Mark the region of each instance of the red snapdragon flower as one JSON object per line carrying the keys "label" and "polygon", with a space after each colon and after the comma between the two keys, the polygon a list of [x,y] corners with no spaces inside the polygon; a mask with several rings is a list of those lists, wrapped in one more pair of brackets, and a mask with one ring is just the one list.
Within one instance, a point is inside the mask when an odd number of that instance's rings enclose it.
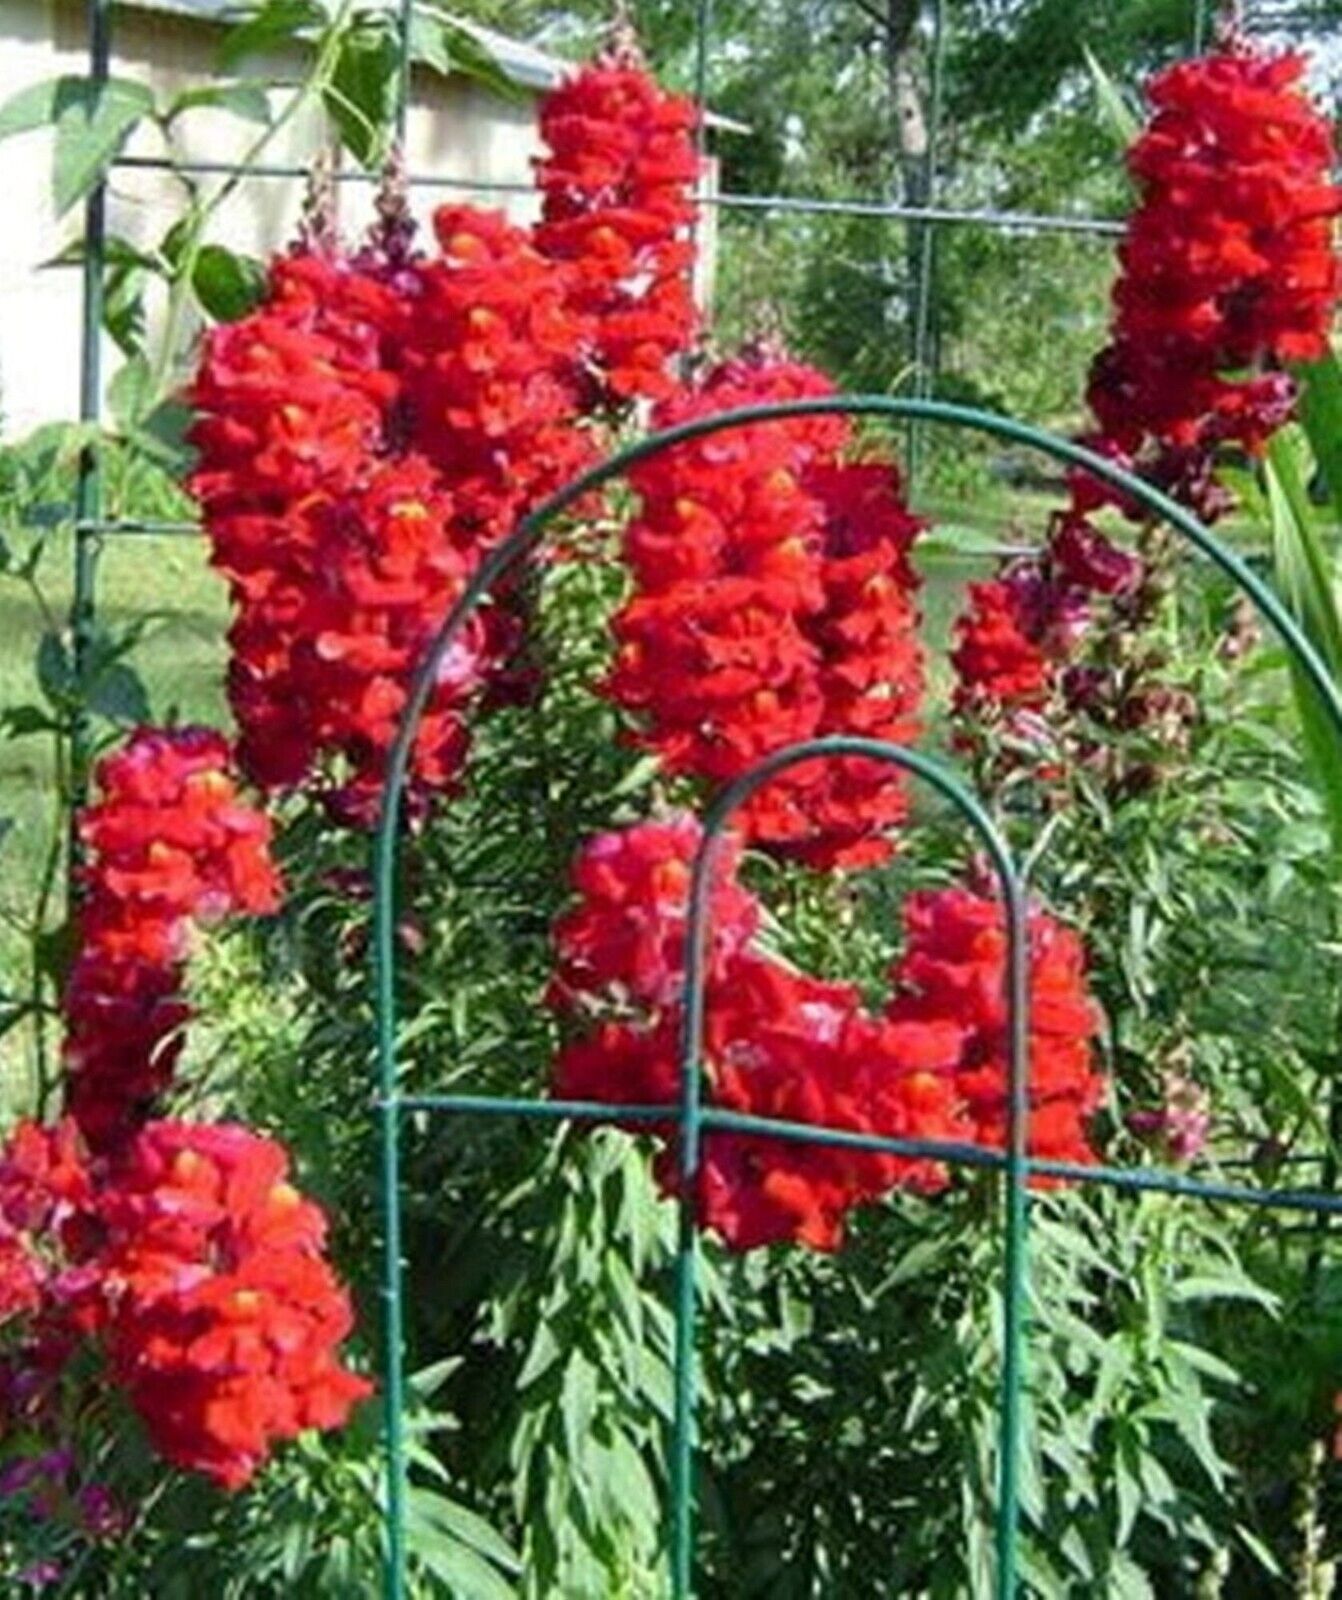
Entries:
{"label": "red snapdragon flower", "polygon": [[[43,1398],[88,1340],[105,1355],[107,1375],[125,1391],[157,1451],[174,1464],[204,1473],[229,1489],[243,1485],[278,1442],[306,1428],[339,1426],[371,1386],[340,1364],[339,1348],[353,1326],[349,1300],[324,1257],[326,1219],[292,1184],[283,1148],[239,1126],[150,1122],[114,1155],[90,1158],[72,1121],[51,1128],[21,1123],[0,1152],[0,1314],[17,1333],[4,1388],[17,1393],[14,1372],[29,1374],[25,1403],[30,1425],[40,1425]],[[23,1252],[23,1281],[9,1269],[18,1250]]]}
{"label": "red snapdragon flower", "polygon": [[[1083,437],[1088,447],[1139,474],[1211,523],[1233,506],[1234,497],[1214,476],[1218,456],[1227,446],[1256,455],[1295,411],[1295,383],[1282,367],[1323,354],[1342,280],[1332,242],[1333,220],[1342,208],[1342,188],[1330,180],[1335,154],[1330,124],[1301,89],[1306,62],[1297,54],[1277,54],[1237,35],[1206,56],[1167,68],[1148,86],[1153,115],[1127,156],[1140,196],[1122,242],[1110,341],[1094,360],[1086,397],[1096,423]],[[1001,586],[973,588],[973,608],[960,624],[958,707],[996,714],[1039,701],[1074,654],[1075,639],[1056,634],[1046,641]],[[1042,581],[1104,596],[1127,593],[1142,582],[1141,562],[1117,549],[1091,518],[1108,504],[1136,522],[1149,520],[1142,505],[1079,468],[1069,474],[1070,506],[1053,519],[1039,568]]]}
{"label": "red snapdragon flower", "polygon": [[1040,645],[1030,634],[1013,590],[1000,580],[971,584],[968,590],[970,606],[955,623],[956,643],[950,658],[957,674],[956,709],[962,711],[983,703],[1009,710],[1040,707],[1048,698],[1053,680],[1053,667]]}
{"label": "red snapdragon flower", "polygon": [[[844,731],[906,742],[915,737],[923,679],[909,546],[922,525],[902,505],[898,473],[888,461],[840,459],[852,431],[845,417],[818,415],[748,425],[677,446],[640,465],[630,476],[642,507],[625,534],[625,551],[637,588],[612,624],[619,650],[606,692],[640,720],[637,742],[657,752],[668,769],[722,784],[785,744]],[[811,763],[780,775],[750,798],[738,820],[749,838],[822,867],[884,860],[890,849],[884,830],[907,813],[902,776],[885,764],[849,759],[830,768]],[[833,393],[832,385],[816,371],[762,348],[712,370],[700,388],[658,408],[660,426],[752,405]]]}
{"label": "red snapdragon flower", "polygon": [[[399,413],[403,383],[390,354],[409,309],[382,277],[343,256],[301,246],[272,264],[268,296],[255,313],[210,332],[190,398],[200,414],[191,433],[201,459],[189,486],[201,503],[215,566],[228,578],[237,615],[230,631],[229,695],[240,729],[239,756],[249,776],[266,788],[298,785],[313,775],[331,724],[317,639],[335,626],[377,637],[385,615],[342,590],[349,564],[374,554],[380,528],[368,528],[369,485],[389,444],[389,419]],[[389,675],[369,664],[363,672],[373,713],[381,706],[377,685]],[[336,749],[357,750],[362,729],[357,719],[352,729],[342,725]],[[432,517],[448,554],[445,505],[435,503]],[[422,479],[407,499],[433,492]]]}
{"label": "red snapdragon flower", "polygon": [[182,998],[183,968],[194,928],[233,914],[266,914],[277,907],[281,882],[270,855],[270,820],[238,794],[227,740],[209,729],[141,730],[97,765],[98,798],[79,818],[79,831],[89,857],[81,871],[83,896],[78,915],[79,949],[65,987],[67,1106],[90,1144],[101,1151],[126,1138],[169,1082],[189,1009]]}
{"label": "red snapdragon flower", "polygon": [[455,505],[457,543],[473,549],[487,548],[512,531],[522,514],[595,460],[593,436],[576,426],[581,411],[576,359],[586,324],[567,302],[566,273],[540,256],[524,230],[509,223],[502,213],[445,205],[433,217],[440,254],[419,262],[413,315],[398,357],[404,370],[410,437],[432,462]]}
{"label": "red snapdragon flower", "polygon": [[1302,91],[1303,56],[1268,52],[1241,36],[1201,59],[1177,64],[1156,76],[1148,91],[1155,114],[1129,153],[1129,166],[1142,194],[1120,252],[1124,271],[1115,290],[1114,340],[1096,367],[1090,398],[1109,436],[1136,448],[1144,434],[1162,447],[1210,447],[1231,440],[1255,451],[1285,418],[1279,378],[1265,369],[1323,354],[1339,289],[1339,271],[1332,243],[1332,220],[1342,208],[1342,191],[1329,179],[1335,156],[1330,124]]}
{"label": "red snapdragon flower", "polygon": [[[619,651],[607,692],[645,724],[637,741],[657,752],[669,770],[723,782],[739,775],[774,748],[815,734],[823,706],[816,647],[805,632],[805,618],[823,604],[821,581],[822,508],[799,481],[806,462],[783,423],[727,431],[676,447],[640,465],[630,476],[643,508],[626,530],[626,551],[638,588],[612,623]],[[658,427],[750,403],[759,392],[716,371],[704,386],[658,408]],[[782,783],[758,791],[740,816],[740,825],[752,836],[773,840],[797,832],[800,818]]]}
{"label": "red snapdragon flower", "polygon": [[[664,820],[600,834],[582,847],[571,876],[578,903],[556,921],[554,935],[558,961],[550,992],[551,1003],[564,1010],[579,1004],[583,996],[617,989],[632,1003],[650,1014],[675,1002],[679,996],[693,862],[702,836],[697,821],[686,813],[676,813]],[[709,972],[717,974],[755,935],[761,919],[758,901],[736,881],[742,843],[729,834],[720,841],[715,854],[710,901]]]}
{"label": "red snapdragon flower", "polygon": [[[895,992],[882,1018],[868,1013],[854,988],[801,974],[755,948],[759,906],[736,885],[736,845],[719,859],[712,887],[702,1061],[710,1103],[752,1116],[925,1141],[977,1142],[1001,1149],[1007,1130],[1008,1008],[1004,990],[1006,939],[1000,903],[963,888],[914,894],[906,906],[906,951],[893,972]],[[693,819],[680,817],[602,836],[584,849],[573,877],[580,902],[555,923],[556,975],[548,999],[573,1030],[556,1058],[552,1086],[561,1098],[673,1107],[679,1100],[687,873],[700,835]],[[944,1166],[933,1160],[712,1129],[704,1138],[695,1196],[697,1219],[738,1250],[789,1239],[827,1250],[841,1243],[846,1214],[898,1187],[933,1192],[948,1182]],[[1092,1052],[1100,1015],[1087,989],[1081,941],[1043,912],[1030,914],[1029,1148],[1034,1155],[1081,1162],[1093,1159],[1086,1125],[1104,1089]],[[631,1123],[658,1140],[657,1176],[668,1195],[681,1187],[676,1123]]]}
{"label": "red snapdragon flower", "polygon": [[338,1353],[354,1322],[348,1296],[324,1259],[325,1219],[289,1182],[288,1160],[280,1145],[233,1124],[201,1126],[168,1122],[148,1125],[133,1144],[98,1212],[107,1234],[97,1262],[112,1308],[105,1336],[111,1366],[145,1423],[152,1443],[165,1458],[235,1489],[248,1481],[276,1443],[308,1428],[340,1426],[371,1385],[341,1365]]}
{"label": "red snapdragon flower", "polygon": [[[729,979],[710,998],[705,1056],[712,1103],[748,1114],[887,1136],[938,1139],[962,1137],[965,1130],[948,1073],[961,1041],[956,1026],[888,1027],[866,1014],[852,986],[818,981],[761,956],[744,956],[733,965]],[[946,1169],[933,1161],[760,1136],[709,1133],[705,1141],[698,1202],[700,1219],[736,1250],[790,1240],[823,1250],[842,1244],[845,1217],[855,1206],[877,1200],[896,1187],[932,1193],[946,1185]],[[677,1184],[675,1144],[658,1161],[663,1183],[670,1192]]]}
{"label": "red snapdragon flower", "polygon": [[[1007,941],[1001,902],[959,887],[913,894],[905,905],[906,950],[891,973],[895,991],[886,1013],[894,1022],[953,1023],[963,1029],[963,1042],[954,1067],[955,1088],[964,1101],[976,1142],[1002,1149],[1006,1141],[1008,1092],[1008,1007],[1004,989]],[[1086,1122],[1103,1097],[1104,1081],[1094,1062],[1093,1041],[1100,1027],[1100,1013],[1086,986],[1084,952],[1078,936],[1038,909],[1029,916],[1030,1027],[1028,1075],[1029,1116],[1028,1149],[1035,1156],[1081,1163],[1094,1160]]]}
{"label": "red snapdragon flower", "polygon": [[[919,711],[926,681],[916,594],[921,582],[909,561],[910,548],[926,523],[910,514],[902,500],[900,475],[893,461],[866,459],[852,462],[822,461],[811,467],[803,481],[825,510],[821,575],[825,604],[807,625],[819,654],[819,683],[823,704],[816,730],[819,735],[849,734],[912,746],[923,732]],[[845,757],[797,776],[808,785],[804,805],[808,827],[787,853],[823,869],[876,865],[892,855],[890,829],[907,818],[909,806],[905,775],[888,763]]]}
{"label": "red snapdragon flower", "polygon": [[617,25],[617,35],[599,56],[541,98],[539,112],[540,132],[550,154],[537,163],[543,215],[533,234],[542,255],[570,266],[570,304],[589,320],[584,352],[603,395],[610,401],[668,397],[676,388],[671,359],[688,349],[698,326],[692,290],[694,187],[699,167],[693,134],[698,112],[689,99],[664,91],[649,73],[631,30]]}
{"label": "red snapdragon flower", "polygon": [[[416,665],[486,548],[512,530],[522,513],[593,459],[591,437],[577,428],[580,325],[567,308],[565,280],[501,214],[446,206],[435,219],[442,251],[433,259],[374,249],[355,256],[303,246],[274,264],[268,298],[251,316],[211,332],[192,396],[202,414],[192,433],[202,459],[191,484],[204,509],[215,565],[228,577],[237,614],[230,635],[229,691],[241,731],[240,759],[265,788],[317,782],[338,820],[364,825],[372,820],[388,753]],[[466,754],[464,711],[517,638],[505,595],[479,616],[443,667],[412,755],[411,785],[416,798],[450,789]]]}

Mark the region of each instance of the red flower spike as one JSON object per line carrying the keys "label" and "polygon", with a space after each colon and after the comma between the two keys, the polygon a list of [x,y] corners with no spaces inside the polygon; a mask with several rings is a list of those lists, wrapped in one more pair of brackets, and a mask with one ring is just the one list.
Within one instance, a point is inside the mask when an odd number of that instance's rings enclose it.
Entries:
{"label": "red flower spike", "polygon": [[1035,709],[1048,700],[1054,669],[1040,646],[1030,637],[1012,590],[1000,580],[969,585],[970,609],[956,622],[956,644],[950,656],[959,680],[955,698],[956,709],[962,711],[983,702],[1009,709]]}
{"label": "red flower spike", "polygon": [[[669,771],[728,782],[779,746],[829,733],[851,732],[907,742],[916,737],[923,676],[908,550],[921,525],[903,506],[895,467],[877,460],[844,463],[836,457],[852,436],[847,418],[817,415],[734,428],[664,452],[630,474],[642,508],[625,533],[625,551],[637,589],[612,624],[619,649],[606,692],[640,719],[639,743],[658,752]],[[884,831],[907,813],[902,776],[886,765],[851,760],[828,769],[812,765],[783,774],[750,798],[738,821],[749,838],[822,867],[880,861],[891,851]],[[761,349],[714,369],[700,389],[658,408],[658,426],[773,401],[834,393],[822,374]]]}
{"label": "red flower spike", "polygon": [[[866,1012],[854,988],[801,975],[753,947],[758,909],[737,889],[730,856],[715,883],[703,1046],[705,1096],[713,1105],[756,1116],[908,1139],[1004,1145],[1006,1123],[1007,1009],[1003,991],[1006,939],[999,905],[963,888],[912,896],[906,911],[907,949],[894,974],[896,992],[883,1018]],[[553,1090],[559,1096],[633,1105],[677,1104],[680,1091],[685,869],[698,835],[692,821],[641,824],[587,848],[575,876],[581,902],[555,925],[558,973],[548,998],[574,1031],[554,1062]],[[695,1204],[698,1220],[736,1250],[787,1240],[826,1250],[839,1246],[848,1212],[897,1188],[933,1193],[950,1181],[943,1166],[930,1160],[714,1130],[706,1135]],[[1078,1161],[1092,1160],[1086,1124],[1104,1089],[1091,1045],[1100,1020],[1087,989],[1080,940],[1040,911],[1031,916],[1031,1149],[1035,1155]],[[632,1124],[659,1141],[656,1173],[664,1193],[675,1194],[680,1186],[675,1125]]]}
{"label": "red flower spike", "polygon": [[353,1325],[349,1299],[324,1257],[325,1218],[290,1182],[287,1156],[278,1144],[237,1125],[147,1124],[115,1157],[88,1161],[72,1123],[48,1129],[21,1123],[0,1155],[0,1316],[20,1329],[13,1359],[49,1388],[85,1339],[94,1340],[144,1423],[153,1448],[176,1465],[205,1474],[230,1490],[245,1485],[278,1442],[308,1428],[340,1426],[371,1385],[341,1365],[339,1348]]}
{"label": "red flower spike", "polygon": [[[235,607],[229,685],[245,770],[266,788],[317,783],[339,821],[370,825],[387,755],[416,664],[486,548],[510,531],[524,512],[592,459],[591,438],[576,427],[578,326],[566,310],[564,279],[498,214],[449,206],[436,218],[443,254],[433,262],[382,247],[352,258],[298,250],[275,265],[267,301],[252,316],[211,333],[192,398],[203,413],[192,433],[202,461],[191,485],[203,505],[215,564],[230,581]],[[414,800],[452,789],[468,744],[462,714],[513,639],[504,597],[477,621],[446,662],[414,749],[410,777]]]}
{"label": "red flower spike", "polygon": [[99,797],[79,818],[79,831],[88,855],[78,918],[79,950],[65,987],[67,1105],[91,1146],[102,1151],[126,1139],[169,1083],[189,1009],[182,999],[183,966],[194,928],[234,914],[267,914],[278,906],[281,883],[270,855],[271,823],[238,794],[227,740],[203,728],[159,730],[144,728],[100,762],[94,775]]}
{"label": "red flower spike", "polygon": [[[615,987],[647,1015],[675,1002],[679,994],[692,870],[701,835],[696,819],[682,812],[665,820],[598,835],[584,846],[573,869],[573,887],[581,898],[577,907],[557,920],[554,934],[559,963],[548,998],[559,1009],[577,1008],[585,995]],[[717,845],[710,908],[710,973],[715,973],[752,938],[760,923],[759,903],[735,881],[742,847],[738,838],[729,834]]]}
{"label": "red flower spike", "polygon": [[[1342,281],[1331,238],[1342,191],[1330,178],[1335,159],[1331,127],[1302,90],[1303,57],[1273,53],[1234,35],[1219,49],[1161,72],[1148,88],[1154,114],[1127,156],[1140,197],[1121,246],[1110,341],[1093,362],[1086,399],[1098,425],[1082,442],[1170,494],[1210,523],[1236,503],[1214,476],[1218,453],[1228,446],[1255,456],[1295,412],[1295,384],[1282,367],[1323,353]],[[959,625],[957,707],[993,715],[1039,704],[1073,653],[1075,636],[1026,613],[1000,586],[973,588],[973,608]],[[1040,587],[1066,610],[1070,591],[1111,595],[1138,588],[1142,564],[1121,552],[1087,519],[1108,504],[1136,522],[1149,520],[1143,505],[1079,468],[1069,472],[1070,508],[1055,518],[1039,568]]]}
{"label": "red flower spike", "polygon": [[[919,638],[920,616],[914,598],[920,582],[908,558],[911,545],[925,525],[904,507],[898,470],[891,461],[866,460],[847,464],[825,462],[808,470],[805,485],[825,509],[822,573],[825,608],[807,622],[807,631],[818,648],[823,706],[816,731],[821,735],[850,734],[912,746],[922,733],[919,711],[925,684],[923,651]],[[889,830],[908,818],[908,799],[905,775],[888,763],[845,758],[818,768],[805,796],[806,836],[784,849],[812,866],[828,870],[880,864],[893,853]]]}
{"label": "red flower spike", "polygon": [[[1004,988],[1007,942],[1001,903],[958,887],[912,895],[905,907],[906,948],[892,975],[896,993],[886,1012],[895,1023],[954,1024],[965,1032],[954,1068],[954,1086],[966,1104],[976,1142],[1003,1149],[1007,1131],[1008,1009]],[[1100,1014],[1086,987],[1084,951],[1077,936],[1041,911],[1033,911],[1029,919],[1030,973],[1029,1150],[1035,1156],[1081,1163],[1094,1160],[1086,1123],[1103,1096],[1104,1082],[1094,1063],[1093,1041],[1100,1028]]]}
{"label": "red flower spike", "polygon": [[1299,55],[1271,53],[1241,37],[1203,58],[1177,64],[1158,75],[1148,88],[1154,114],[1127,157],[1141,196],[1120,251],[1123,271],[1116,288],[1112,343],[1096,361],[1089,400],[1106,433],[1133,454],[1141,447],[1208,453],[1229,442],[1255,453],[1292,412],[1293,391],[1275,368],[1323,354],[1339,290],[1339,270],[1332,242],[1332,220],[1342,209],[1342,189],[1329,180],[1335,157],[1331,127],[1301,89],[1306,62]]}
{"label": "red flower spike", "polygon": [[412,325],[399,355],[405,370],[412,440],[429,458],[454,501],[458,544],[478,553],[512,532],[520,516],[595,460],[592,435],[574,426],[581,410],[575,359],[586,325],[568,306],[565,274],[542,259],[523,230],[510,225],[502,214],[449,205],[434,215],[441,256],[421,264]]}
{"label": "red flower spike", "polygon": [[690,241],[698,163],[693,134],[698,113],[690,99],[665,92],[649,74],[633,40],[622,39],[543,97],[539,106],[540,132],[550,154],[537,163],[543,217],[534,232],[536,247],[545,257],[570,267],[569,304],[589,322],[584,351],[606,404],[669,397],[676,388],[672,359],[690,348],[698,326],[692,288],[693,249]]}

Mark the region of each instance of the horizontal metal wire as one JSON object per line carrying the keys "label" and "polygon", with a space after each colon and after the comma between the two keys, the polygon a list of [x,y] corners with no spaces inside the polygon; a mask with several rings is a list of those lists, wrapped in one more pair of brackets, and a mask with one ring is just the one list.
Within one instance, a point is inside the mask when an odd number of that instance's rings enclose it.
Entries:
{"label": "horizontal metal wire", "polygon": [[75,531],[80,534],[146,536],[158,537],[169,536],[202,536],[203,528],[199,522],[144,519],[103,519],[95,518],[80,521],[75,524]]}
{"label": "horizontal metal wire", "polygon": [[723,194],[702,196],[702,204],[721,208],[795,213],[849,215],[913,221],[932,224],[980,226],[1003,230],[1049,231],[1106,237],[1123,235],[1124,223],[1095,217],[979,208],[974,209],[933,206],[908,206],[893,202],[770,195]]}
{"label": "horizontal metal wire", "polygon": [[[1306,1212],[1317,1215],[1342,1215],[1342,1196],[1298,1190],[1254,1189],[1238,1184],[1219,1183],[1161,1169],[1119,1168],[1027,1157],[1025,1164],[1028,1174],[1132,1191],[1155,1192],[1239,1205]],[[962,1142],[899,1138],[822,1125],[764,1118],[713,1107],[703,1107],[699,1119],[704,1130],[778,1139],[787,1142],[815,1144],[993,1170],[1003,1170],[1008,1160],[1002,1151]],[[385,1097],[377,1103],[390,1110],[505,1116],[544,1121],[570,1120],[677,1124],[680,1114],[679,1104],[619,1104],[587,1100],[533,1099],[462,1094],[416,1094]]]}
{"label": "horizontal metal wire", "polygon": [[[979,226],[1005,230],[1048,231],[1107,237],[1122,235],[1123,223],[1094,217],[994,209],[909,206],[887,201],[723,192],[692,195],[693,202],[711,208],[796,214],[843,215],[946,225]],[[168,157],[122,156],[113,165],[125,169],[176,171],[189,175],[234,175],[240,173],[261,179],[306,180],[309,168],[284,164],[260,164],[245,168],[223,161],[175,161]],[[434,188],[484,194],[538,196],[534,186],[518,182],[450,177],[420,173],[408,176],[410,188]],[[376,183],[379,173],[347,168],[332,175],[338,183]]]}
{"label": "horizontal metal wire", "polygon": [[[957,526],[953,512],[948,515],[944,524],[936,522],[936,512],[931,512],[928,533],[916,546],[917,558],[933,561],[1000,561],[1038,556],[1043,546],[985,539],[971,548],[960,548],[945,539],[945,528]],[[202,537],[206,529],[201,522],[126,518],[94,518],[75,522],[76,533],[101,536],[163,537]]]}

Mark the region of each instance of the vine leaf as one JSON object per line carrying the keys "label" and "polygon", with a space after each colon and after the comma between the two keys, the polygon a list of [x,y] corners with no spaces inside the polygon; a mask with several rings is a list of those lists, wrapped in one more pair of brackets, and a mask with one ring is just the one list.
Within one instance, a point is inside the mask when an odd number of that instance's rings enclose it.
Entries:
{"label": "vine leaf", "polygon": [[1083,46],[1083,52],[1096,92],[1102,118],[1119,144],[1125,148],[1136,139],[1141,130],[1141,117],[1123,91],[1087,46]]}
{"label": "vine leaf", "polygon": [[154,111],[154,96],[144,84],[114,78],[100,85],[82,79],[67,79],[58,98],[55,125],[53,197],[57,215],[63,215],[99,182],[139,121]]}
{"label": "vine leaf", "polygon": [[288,43],[299,33],[324,26],[327,20],[323,9],[312,0],[267,0],[249,11],[225,37],[219,51],[219,65],[226,71],[247,57],[275,46]]}
{"label": "vine leaf", "polygon": [[144,83],[113,77],[99,84],[85,77],[67,75],[28,86],[0,105],[0,139],[46,127],[55,127],[52,191],[57,216],[63,215],[98,183],[136,125],[156,110],[153,94]]}
{"label": "vine leaf", "polygon": [[266,278],[265,265],[257,259],[236,253],[218,244],[209,244],[202,247],[197,257],[192,275],[192,288],[199,303],[210,317],[219,322],[235,321],[251,311],[264,293]]}
{"label": "vine leaf", "polygon": [[265,126],[271,122],[270,101],[265,89],[256,84],[238,83],[204,85],[188,89],[174,97],[164,115],[164,124],[169,124],[180,115],[191,110],[203,108],[221,110],[251,122]]}
{"label": "vine leaf", "polygon": [[385,153],[387,136],[394,118],[399,78],[399,47],[395,29],[383,17],[371,17],[354,23],[342,39],[331,81],[323,95],[324,106],[338,129],[343,143],[363,166],[372,167]]}

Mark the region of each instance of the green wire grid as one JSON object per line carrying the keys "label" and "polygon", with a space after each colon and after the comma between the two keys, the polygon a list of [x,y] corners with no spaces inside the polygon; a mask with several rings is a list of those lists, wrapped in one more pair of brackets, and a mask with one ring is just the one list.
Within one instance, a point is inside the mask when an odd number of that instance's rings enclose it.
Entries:
{"label": "green wire grid", "polygon": [[[1063,465],[1082,468],[1156,514],[1225,573],[1248,596],[1318,693],[1337,737],[1342,741],[1342,699],[1323,662],[1273,590],[1193,515],[1150,484],[1082,446],[1011,418],[944,402],[857,394],[719,412],[646,437],[575,479],[532,513],[481,563],[439,629],[416,674],[388,764],[373,852],[372,979],[375,1003],[383,1229],[384,1417],[387,1451],[387,1600],[406,1595],[406,1496],[404,1315],[400,1201],[401,1122],[406,1112],[676,1123],[681,1193],[675,1279],[675,1410],[669,1453],[671,1501],[667,1556],[674,1600],[688,1600],[693,1593],[695,1356],[697,1241],[693,1198],[702,1139],[713,1131],[744,1132],[998,1169],[1004,1181],[1003,1345],[995,1531],[997,1600],[1014,1600],[1018,1593],[1019,1501],[1025,1371],[1029,1179],[1036,1175],[1199,1199],[1307,1212],[1324,1219],[1342,1212],[1342,1198],[1328,1193],[1257,1189],[1163,1172],[1035,1160],[1028,1155],[1029,1040],[1026,876],[980,802],[950,768],[914,750],[879,741],[839,736],[788,746],[769,755],[723,790],[709,805],[694,865],[685,940],[685,995],[678,1104],[655,1106],[457,1095],[402,1095],[398,1088],[396,978],[396,865],[401,810],[413,740],[446,653],[493,586],[536,551],[560,516],[586,495],[678,444],[753,424],[814,415],[848,415],[960,428],[1037,450]],[[1004,1152],[940,1141],[911,1141],[730,1113],[702,1103],[701,1080],[709,888],[714,850],[731,817],[753,791],[783,769],[804,761],[857,756],[896,765],[929,782],[959,811],[983,840],[996,873],[1006,914],[1008,945],[1005,990],[1009,1011],[1008,1130]]]}
{"label": "green wire grid", "polygon": [[[1156,1191],[1198,1200],[1307,1213],[1323,1219],[1342,1213],[1342,1199],[1330,1193],[1207,1182],[1162,1170],[1089,1167],[1031,1159],[1027,1152],[1028,1041],[1025,878],[981,805],[951,770],[916,751],[868,740],[833,738],[779,750],[719,795],[706,813],[704,838],[695,862],[686,942],[686,1000],[679,1104],[657,1107],[398,1092],[396,1047],[395,882],[397,823],[413,733],[430,695],[435,668],[457,631],[503,573],[535,550],[556,518],[583,494],[678,442],[748,423],[823,412],[881,417],[908,425],[914,457],[922,425],[962,427],[1040,450],[1056,460],[1084,467],[1160,514],[1247,593],[1321,695],[1335,731],[1342,737],[1342,703],[1321,662],[1270,588],[1187,512],[1144,483],[1082,448],[1017,421],[931,400],[936,228],[949,225],[1116,236],[1122,225],[1107,219],[957,208],[938,204],[941,80],[949,34],[940,0],[931,58],[932,117],[927,204],[732,193],[697,196],[699,204],[729,211],[868,216],[924,227],[915,284],[915,397],[851,396],[722,414],[640,441],[576,481],[532,514],[482,565],[447,619],[420,669],[389,764],[375,851],[373,978],[377,1023],[377,1103],[383,1243],[384,1412],[387,1456],[385,1594],[395,1600],[407,1593],[405,1379],[400,1172],[401,1125],[409,1112],[545,1119],[677,1122],[682,1192],[675,1289],[675,1416],[669,1446],[671,1497],[666,1562],[676,1600],[688,1600],[693,1588],[694,1512],[693,1495],[697,1238],[692,1211],[693,1182],[705,1135],[732,1132],[927,1158],[1001,1173],[1006,1196],[1003,1275],[1004,1329],[996,1532],[998,1600],[1013,1600],[1018,1591],[1019,1479],[1025,1362],[1029,1179],[1038,1174],[1133,1192]],[[708,895],[713,849],[735,810],[753,789],[794,762],[856,755],[897,765],[938,789],[977,831],[992,859],[1007,912],[1010,1037],[1008,1136],[1005,1151],[938,1141],[885,1139],[844,1130],[751,1117],[702,1103],[700,1078]],[[96,614],[97,559],[104,537],[192,535],[195,523],[105,518],[98,445],[86,442],[79,457],[75,513],[74,593],[69,619],[76,672],[86,660]],[[106,258],[106,182],[94,187],[85,204],[79,417],[96,426],[102,413],[100,344]],[[109,78],[112,0],[86,0],[90,80],[96,88]],[[683,0],[695,6],[694,88],[701,109],[709,99],[711,0]],[[395,129],[403,140],[410,103],[409,0],[395,0],[401,28]],[[81,716],[72,731],[72,774],[76,802],[86,793],[90,748],[89,720]],[[506,194],[524,187],[413,175],[410,186]],[[1191,0],[1192,43],[1200,48],[1207,35],[1208,0]],[[269,164],[246,171],[258,180],[305,176],[302,167]],[[241,169],[228,163],[183,163],[190,172],[232,174]],[[114,167],[167,167],[168,159],[121,156]],[[373,181],[373,174],[340,173],[339,181]]]}

